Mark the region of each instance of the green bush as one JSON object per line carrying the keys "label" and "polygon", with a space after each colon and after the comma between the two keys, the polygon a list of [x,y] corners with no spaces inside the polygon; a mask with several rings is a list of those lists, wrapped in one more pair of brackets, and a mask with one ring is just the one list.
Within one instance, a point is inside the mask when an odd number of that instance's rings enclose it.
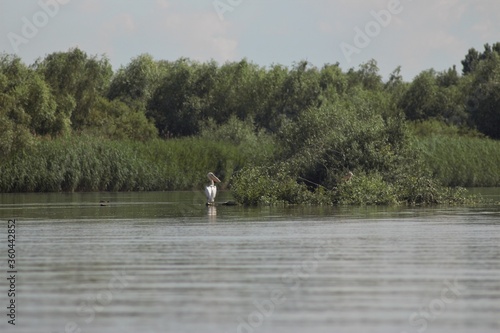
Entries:
{"label": "green bush", "polygon": [[333,202],[339,204],[372,205],[383,205],[398,204],[399,200],[397,190],[393,185],[383,180],[382,176],[378,174],[367,175],[361,174],[355,176],[348,181],[341,182],[337,188],[333,192]]}
{"label": "green bush", "polygon": [[276,205],[283,204],[290,205],[299,204],[330,205],[417,205],[440,204],[468,204],[478,202],[479,198],[469,196],[464,188],[451,188],[443,187],[427,177],[421,176],[409,176],[401,178],[398,182],[392,183],[386,180],[378,173],[356,175],[348,181],[340,181],[337,187],[330,189],[320,186],[312,189],[300,183],[281,165],[272,167],[250,167],[242,169],[233,179],[231,188],[233,195],[238,202],[247,205]]}
{"label": "green bush", "polygon": [[281,166],[275,167],[248,167],[241,170],[236,174],[232,181],[231,191],[233,195],[238,202],[246,205],[255,205],[262,204],[266,205],[287,204],[329,204],[330,200],[322,188],[318,189],[314,192],[309,191],[306,185],[297,183],[293,177]]}

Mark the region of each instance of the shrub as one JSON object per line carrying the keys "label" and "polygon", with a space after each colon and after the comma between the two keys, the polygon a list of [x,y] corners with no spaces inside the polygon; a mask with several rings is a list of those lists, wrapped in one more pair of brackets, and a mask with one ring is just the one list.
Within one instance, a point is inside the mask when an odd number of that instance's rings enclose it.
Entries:
{"label": "shrub", "polygon": [[233,195],[238,202],[247,205],[253,205],[262,204],[266,205],[287,204],[326,204],[330,203],[325,191],[322,189],[312,192],[307,189],[306,185],[297,183],[293,177],[281,166],[275,167],[248,167],[241,170],[237,173],[233,179],[231,188]]}
{"label": "shrub", "polygon": [[349,181],[341,182],[337,188],[333,192],[333,202],[339,204],[372,205],[386,205],[399,203],[397,192],[397,189],[392,185],[384,180],[380,174],[371,174],[369,175],[361,174],[355,176]]}

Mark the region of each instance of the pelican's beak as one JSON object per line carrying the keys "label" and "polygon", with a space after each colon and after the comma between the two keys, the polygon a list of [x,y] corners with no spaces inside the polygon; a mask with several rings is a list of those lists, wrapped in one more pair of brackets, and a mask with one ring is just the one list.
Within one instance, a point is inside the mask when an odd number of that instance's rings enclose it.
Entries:
{"label": "pelican's beak", "polygon": [[209,179],[210,179],[215,182],[221,182],[213,173],[209,173],[208,175]]}

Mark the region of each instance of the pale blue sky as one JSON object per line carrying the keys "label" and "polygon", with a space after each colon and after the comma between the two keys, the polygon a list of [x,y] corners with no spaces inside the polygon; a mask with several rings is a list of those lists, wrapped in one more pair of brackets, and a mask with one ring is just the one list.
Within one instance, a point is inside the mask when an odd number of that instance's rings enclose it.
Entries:
{"label": "pale blue sky", "polygon": [[[19,54],[27,64],[54,51],[64,51],[77,46],[92,55],[105,54],[116,69],[141,53],[149,53],[157,59],[173,60],[184,57],[202,61],[213,59],[220,63],[239,60],[243,58],[264,66],[276,63],[288,66],[301,60],[307,60],[320,68],[325,63],[339,63],[346,70],[374,58],[378,62],[381,74],[385,77],[400,64],[405,80],[410,80],[421,71],[430,68],[443,71],[454,64],[461,70],[461,62],[470,46],[482,50],[484,43],[500,42],[500,0],[400,0],[399,5],[393,0],[171,0],[0,0],[0,52]],[[382,15],[383,26],[375,21],[372,11],[379,13],[390,13],[391,18]],[[352,52],[347,58],[340,45],[350,45]],[[356,27],[365,33],[368,26],[370,36],[356,36]],[[218,3],[225,11],[215,9],[214,3]],[[48,3],[48,14],[40,6]],[[57,10],[53,3],[59,4]]]}

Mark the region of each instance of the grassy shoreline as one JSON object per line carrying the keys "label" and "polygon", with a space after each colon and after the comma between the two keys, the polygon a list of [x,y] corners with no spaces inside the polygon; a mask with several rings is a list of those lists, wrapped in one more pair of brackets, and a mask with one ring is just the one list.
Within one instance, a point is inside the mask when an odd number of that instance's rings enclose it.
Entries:
{"label": "grassy shoreline", "polygon": [[483,138],[437,135],[430,136],[418,138],[415,143],[417,149],[422,151],[424,161],[436,179],[446,186],[479,187],[500,187],[500,142],[489,139]]}
{"label": "grassy shoreline", "polygon": [[87,136],[79,136],[64,139],[42,140],[28,150],[16,153],[0,164],[0,192],[46,192],[105,191],[142,191],[165,190],[187,190],[199,187],[205,183],[207,170],[212,170],[228,180],[234,171],[239,168],[247,161],[236,145],[205,141],[198,138],[190,138],[167,140],[153,140],[146,143],[127,141],[115,141]]}
{"label": "grassy shoreline", "polygon": [[[438,182],[448,186],[500,185],[496,161],[498,155],[488,153],[499,151],[500,143],[487,139],[434,137],[419,138],[415,145],[424,152],[424,159],[434,172],[437,182],[428,179],[407,177],[405,183],[397,186],[387,183],[377,174],[357,175],[350,183],[342,184],[334,192],[321,188],[312,190],[286,173],[274,174],[268,166],[270,151],[250,149],[228,142],[212,141],[200,138],[188,138],[164,140],[153,140],[146,143],[129,141],[116,141],[83,135],[77,137],[41,140],[33,147],[25,151],[16,153],[0,163],[0,192],[78,192],[101,191],[152,191],[201,189],[205,184],[207,170],[213,171],[223,179],[222,189],[227,189],[230,184],[234,196],[242,204],[287,204],[340,205],[348,204],[365,205],[386,205],[439,203],[456,204],[472,202],[464,190],[438,186]],[[482,156],[481,163],[462,154],[463,160],[458,159],[458,152]],[[489,167],[483,177],[479,177],[485,169],[484,164]],[[453,163],[460,163],[454,174]]]}

